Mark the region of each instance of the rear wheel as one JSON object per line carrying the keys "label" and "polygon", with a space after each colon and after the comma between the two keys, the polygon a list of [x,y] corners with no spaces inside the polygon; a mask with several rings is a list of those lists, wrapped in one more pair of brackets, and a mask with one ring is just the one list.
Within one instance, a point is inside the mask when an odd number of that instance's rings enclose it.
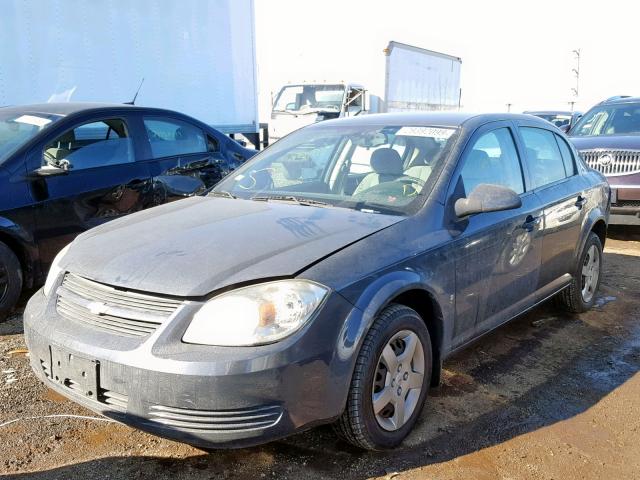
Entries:
{"label": "rear wheel", "polygon": [[559,294],[558,298],[562,306],[567,310],[574,313],[581,313],[591,308],[595,302],[602,275],[603,261],[603,251],[602,244],[598,236],[591,231],[581,254],[578,264],[571,283],[568,287]]}
{"label": "rear wheel", "polygon": [[20,263],[18,259],[11,249],[0,241],[0,321],[4,321],[15,305],[19,298],[22,288],[22,272]]}
{"label": "rear wheel", "polygon": [[432,353],[430,337],[424,322],[417,312],[405,306],[391,305],[378,316],[366,337],[358,357],[350,388],[346,409],[336,426],[337,433],[351,443],[363,449],[376,450],[391,448],[399,445],[415,425],[424,404],[431,378],[432,366]]}

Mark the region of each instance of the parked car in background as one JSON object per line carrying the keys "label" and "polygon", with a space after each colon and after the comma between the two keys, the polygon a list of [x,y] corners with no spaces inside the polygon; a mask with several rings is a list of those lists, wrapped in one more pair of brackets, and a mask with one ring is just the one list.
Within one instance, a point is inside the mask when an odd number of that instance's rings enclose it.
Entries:
{"label": "parked car in background", "polygon": [[582,112],[564,111],[525,111],[524,114],[533,115],[548,121],[565,132],[569,130],[581,116]]}
{"label": "parked car in background", "polygon": [[55,255],[79,233],[110,220],[150,207],[203,192],[255,153],[210,127],[197,120],[173,111],[124,105],[62,103],[0,108],[0,320],[13,307],[23,287],[41,284]]}
{"label": "parked car in background", "polygon": [[567,310],[580,313],[594,304],[600,279],[609,205],[609,188],[602,174],[587,168],[562,133],[549,123],[528,115],[471,115],[456,113],[371,115],[321,122],[291,133],[228,176],[206,196],[192,198],[120,219],[80,235],[55,259],[45,286],[31,298],[23,316],[32,369],[47,386],[95,411],[156,434],[207,447],[252,445],[279,438],[318,424],[337,421],[337,431],[350,442],[367,450],[396,447],[415,426],[430,386],[439,382],[442,362],[448,355],[555,294]]}
{"label": "parked car in background", "polygon": [[611,223],[621,224],[640,225],[640,97],[617,96],[607,100],[595,106],[585,114],[569,132],[570,139],[576,147],[588,165],[604,174],[610,183],[612,195]]}

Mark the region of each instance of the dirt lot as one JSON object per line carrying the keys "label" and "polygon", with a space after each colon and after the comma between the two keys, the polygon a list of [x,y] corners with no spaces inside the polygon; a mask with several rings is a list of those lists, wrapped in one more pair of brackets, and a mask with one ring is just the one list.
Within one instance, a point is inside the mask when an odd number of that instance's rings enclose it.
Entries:
{"label": "dirt lot", "polygon": [[640,479],[640,249],[640,230],[613,229],[606,246],[606,270],[597,308],[581,316],[558,315],[552,305],[545,305],[480,340],[471,347],[447,361],[443,387],[433,390],[416,430],[401,449],[387,453],[362,453],[337,440],[328,426],[261,447],[234,451],[207,452],[145,434],[118,424],[73,418],[30,419],[37,416],[61,414],[94,415],[42,387],[31,373],[25,353],[20,314],[0,326],[0,424],[18,418],[24,419],[0,428],[0,473],[12,478],[56,479],[69,478],[110,479],[217,478],[320,478],[348,480],[369,478],[424,479]]}

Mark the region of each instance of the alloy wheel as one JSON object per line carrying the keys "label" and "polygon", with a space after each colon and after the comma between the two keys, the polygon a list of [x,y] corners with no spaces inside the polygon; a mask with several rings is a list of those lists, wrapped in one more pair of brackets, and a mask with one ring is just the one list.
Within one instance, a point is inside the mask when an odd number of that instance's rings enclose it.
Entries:
{"label": "alloy wheel", "polygon": [[584,302],[588,303],[593,299],[598,283],[600,271],[600,253],[595,245],[591,245],[587,252],[583,263],[581,276],[582,278],[582,286],[581,293]]}

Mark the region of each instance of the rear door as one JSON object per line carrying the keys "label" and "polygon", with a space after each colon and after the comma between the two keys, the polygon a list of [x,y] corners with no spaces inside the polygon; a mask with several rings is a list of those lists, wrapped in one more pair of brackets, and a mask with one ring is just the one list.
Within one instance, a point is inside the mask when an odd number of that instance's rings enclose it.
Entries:
{"label": "rear door", "polygon": [[238,156],[237,160],[225,158],[225,142],[196,124],[181,118],[154,114],[141,117],[145,140],[144,156],[150,168],[154,183],[154,190],[157,203],[164,203],[200,193],[216,184],[220,179],[244,160]]}
{"label": "rear door", "polygon": [[577,172],[572,151],[562,137],[554,132],[537,126],[520,125],[519,133],[526,152],[525,156],[531,176],[532,187],[544,207],[543,242],[542,264],[538,286],[541,296],[546,296],[569,281],[569,275],[574,274],[576,249],[579,242],[586,209],[586,181]]}
{"label": "rear door", "polygon": [[151,204],[151,179],[147,166],[136,160],[137,145],[131,132],[129,116],[116,112],[86,119],[52,133],[36,148],[29,153],[28,160],[30,171],[46,165],[68,165],[68,172],[44,177],[31,176],[30,183],[31,194],[35,202],[35,239],[38,243],[42,265],[45,272],[56,253],[79,233],[105,222],[145,208]]}
{"label": "rear door", "polygon": [[542,240],[540,226],[542,212],[540,202],[537,196],[525,188],[526,172],[523,168],[515,141],[514,126],[509,122],[494,122],[480,129],[473,136],[464,152],[450,192],[449,200],[451,205],[459,198],[467,197],[474,188],[481,184],[492,184],[505,186],[519,194],[523,205],[518,209],[496,212],[480,213],[457,221],[455,228],[459,230],[459,236],[455,241],[456,263],[456,308],[455,343],[459,345],[507,320],[533,301],[539,273]]}

